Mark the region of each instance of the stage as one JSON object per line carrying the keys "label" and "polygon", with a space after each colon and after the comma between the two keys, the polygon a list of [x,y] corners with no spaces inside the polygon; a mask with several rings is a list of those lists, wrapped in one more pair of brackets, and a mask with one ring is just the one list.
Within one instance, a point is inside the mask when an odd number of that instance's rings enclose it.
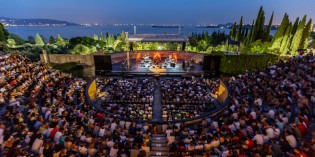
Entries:
{"label": "stage", "polygon": [[112,73],[138,74],[155,75],[164,75],[181,74],[179,75],[186,74],[199,74],[203,72],[202,65],[202,59],[203,55],[197,54],[193,54],[184,52],[164,51],[144,51],[142,52],[131,52],[129,55],[129,63],[130,67],[127,69],[128,62],[127,58],[126,53],[118,55],[112,55]]}

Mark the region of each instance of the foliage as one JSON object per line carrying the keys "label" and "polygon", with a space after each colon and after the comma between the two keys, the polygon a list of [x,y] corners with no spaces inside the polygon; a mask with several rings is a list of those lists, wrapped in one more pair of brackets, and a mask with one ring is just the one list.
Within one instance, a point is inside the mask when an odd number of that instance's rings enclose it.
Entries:
{"label": "foliage", "polygon": [[293,40],[292,38],[291,48],[290,46],[291,53],[296,54],[297,54],[297,51],[300,47],[301,49],[300,44],[302,40],[304,43],[303,35],[306,19],[306,15],[305,15],[299,24],[299,25],[295,34],[294,35]]}
{"label": "foliage", "polygon": [[35,44],[39,46],[42,46],[46,43],[44,43],[42,38],[37,32],[35,39]]}
{"label": "foliage", "polygon": [[232,27],[231,32],[230,30],[229,36],[234,40],[235,40],[236,34],[237,33],[236,30],[236,22],[235,22]]}
{"label": "foliage", "polygon": [[242,16],[240,21],[240,25],[239,23],[237,34],[235,38],[236,41],[240,41],[242,38],[242,32],[243,20],[243,16]]}
{"label": "foliage", "polygon": [[308,45],[308,43],[310,36],[313,23],[312,25],[312,19],[310,19],[306,25],[304,29],[302,39],[300,44],[300,48],[302,49],[306,49]]}
{"label": "foliage", "polygon": [[288,46],[289,40],[290,42],[292,37],[291,32],[292,24],[290,23],[286,30],[286,31],[281,44],[280,48],[279,52],[280,50],[280,53],[284,54],[285,53],[288,51]]}
{"label": "foliage", "polygon": [[10,48],[12,48],[16,46],[16,41],[15,43],[14,39],[7,39],[7,43]]}
{"label": "foliage", "polygon": [[260,55],[226,55],[222,56],[220,68],[220,72],[224,74],[233,75],[239,74],[243,73],[248,70],[250,71],[258,69],[262,69],[270,65],[276,64],[279,60],[278,56],[274,55],[264,55],[258,54]]}
{"label": "foliage", "polygon": [[9,33],[8,32],[4,27],[2,23],[0,21],[0,42],[5,42],[8,38]]}
{"label": "foliage", "polygon": [[250,39],[250,42],[255,42],[257,40],[262,40],[264,35],[263,36],[264,32],[264,23],[265,19],[263,7],[261,6],[258,13],[255,24],[254,25],[252,29],[253,29],[253,33]]}
{"label": "foliage", "polygon": [[15,41],[16,45],[23,45],[26,41],[18,35],[16,34],[10,33],[8,37],[8,39],[13,39]]}
{"label": "foliage", "polygon": [[94,41],[95,40],[99,40],[98,36],[95,34],[93,36]]}
{"label": "foliage", "polygon": [[70,73],[74,75],[74,76],[81,77],[83,76],[83,69],[84,67],[76,62],[70,62],[68,63],[58,64],[54,63],[50,63],[50,67],[51,65],[53,69],[59,70],[66,73]]}
{"label": "foliage", "polygon": [[270,33],[272,25],[274,15],[274,11],[273,11],[268,25],[265,36],[265,40],[263,41],[267,42],[271,41],[269,40],[270,38]]}
{"label": "foliage", "polygon": [[283,39],[284,34],[289,24],[289,17],[286,12],[285,14],[280,25],[278,30],[273,38],[272,42],[271,49],[280,49],[281,44]]}
{"label": "foliage", "polygon": [[58,33],[57,36],[55,40],[55,44],[58,46],[65,46],[67,44],[66,40],[62,38]]}
{"label": "foliage", "polygon": [[71,53],[74,54],[79,54],[84,55],[94,53],[96,50],[96,48],[94,47],[89,48],[89,47],[82,44],[78,44],[72,49]]}
{"label": "foliage", "polygon": [[72,38],[69,40],[69,44],[68,44],[70,49],[73,49],[76,45],[80,44],[85,46],[90,47],[98,45],[105,43],[104,42],[100,40],[94,40],[93,38],[85,36],[81,37],[78,37]]}

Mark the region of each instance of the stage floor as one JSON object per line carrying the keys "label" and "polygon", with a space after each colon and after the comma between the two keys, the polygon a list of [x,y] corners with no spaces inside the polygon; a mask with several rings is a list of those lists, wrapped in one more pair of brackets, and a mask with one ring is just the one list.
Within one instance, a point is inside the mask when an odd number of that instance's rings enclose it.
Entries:
{"label": "stage floor", "polygon": [[[192,68],[186,71],[182,68],[182,64],[183,60],[178,60],[178,62],[179,63],[175,64],[175,67],[167,66],[162,68],[156,67],[155,68],[151,66],[149,67],[145,63],[145,67],[141,67],[141,65],[139,61],[137,63],[135,59],[130,59],[130,63],[132,67],[129,71],[123,70],[121,68],[121,62],[112,64],[112,72],[130,72],[137,73],[135,72],[144,73],[158,74],[163,73],[199,73],[203,72],[202,67],[203,66],[197,63],[195,64],[194,68]],[[161,59],[164,60],[164,58]]]}

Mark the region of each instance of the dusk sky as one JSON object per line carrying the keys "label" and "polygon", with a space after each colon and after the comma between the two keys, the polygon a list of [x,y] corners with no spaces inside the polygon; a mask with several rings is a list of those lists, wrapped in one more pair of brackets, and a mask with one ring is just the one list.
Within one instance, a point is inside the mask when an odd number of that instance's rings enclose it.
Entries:
{"label": "dusk sky", "polygon": [[245,23],[249,23],[256,18],[259,8],[262,4],[266,13],[266,19],[268,21],[273,10],[275,14],[274,24],[280,23],[285,11],[289,14],[291,20],[293,20],[298,16],[308,15],[308,18],[315,18],[315,0],[0,0],[1,4],[0,17],[21,18],[44,18],[62,20],[83,24],[88,23],[111,24],[115,23],[154,24],[215,24],[239,21],[240,17],[244,16]]}

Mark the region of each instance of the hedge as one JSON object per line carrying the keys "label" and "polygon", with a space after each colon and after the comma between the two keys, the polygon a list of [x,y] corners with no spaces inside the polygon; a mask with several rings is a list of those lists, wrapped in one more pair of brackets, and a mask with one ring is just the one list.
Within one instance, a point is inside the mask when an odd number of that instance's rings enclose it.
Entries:
{"label": "hedge", "polygon": [[266,54],[267,55],[225,55],[221,56],[220,72],[221,74],[230,75],[235,75],[243,73],[247,70],[250,71],[258,69],[263,69],[271,65],[277,64],[281,59],[279,56]]}
{"label": "hedge", "polygon": [[53,69],[59,70],[66,73],[70,73],[74,75],[75,76],[79,77],[83,77],[83,66],[78,64],[77,62],[69,62],[67,63],[58,64],[56,63],[50,63],[50,67],[51,65]]}

